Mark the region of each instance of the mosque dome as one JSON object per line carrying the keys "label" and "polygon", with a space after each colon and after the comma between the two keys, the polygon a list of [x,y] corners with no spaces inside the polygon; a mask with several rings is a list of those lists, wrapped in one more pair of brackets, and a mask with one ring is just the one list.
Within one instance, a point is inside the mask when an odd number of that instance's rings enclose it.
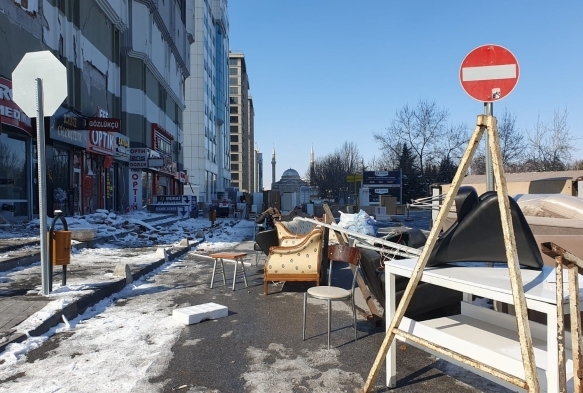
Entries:
{"label": "mosque dome", "polygon": [[300,177],[299,173],[295,170],[290,168],[283,172],[282,177],[282,179],[300,179]]}

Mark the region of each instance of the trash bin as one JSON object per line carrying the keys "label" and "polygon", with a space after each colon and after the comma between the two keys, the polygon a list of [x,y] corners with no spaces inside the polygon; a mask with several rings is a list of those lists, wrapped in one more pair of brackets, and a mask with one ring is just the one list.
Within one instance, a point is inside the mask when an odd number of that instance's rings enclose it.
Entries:
{"label": "trash bin", "polygon": [[72,231],[66,231],[62,230],[53,232],[52,265],[67,265],[70,263],[71,251],[71,237]]}

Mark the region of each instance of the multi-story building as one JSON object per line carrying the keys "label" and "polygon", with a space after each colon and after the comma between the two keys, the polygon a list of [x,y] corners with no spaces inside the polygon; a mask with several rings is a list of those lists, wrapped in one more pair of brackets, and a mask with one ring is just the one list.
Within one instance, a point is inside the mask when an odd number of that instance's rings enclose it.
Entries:
{"label": "multi-story building", "polygon": [[191,184],[199,186],[199,197],[201,202],[210,202],[223,196],[226,188],[231,186],[230,151],[229,134],[227,130],[229,101],[228,88],[228,38],[229,26],[226,0],[194,0],[195,39],[190,48],[191,52],[190,65],[192,74],[186,81],[186,108],[184,116],[184,167],[187,172]]}
{"label": "multi-story building", "polygon": [[[182,113],[184,106],[184,80],[189,74],[189,44],[192,40],[193,28],[186,29],[187,12],[185,0],[90,0],[76,1],[54,0],[36,1],[0,0],[0,38],[4,43],[0,60],[0,111],[2,126],[0,137],[0,205],[6,208],[0,212],[7,219],[30,218],[38,213],[37,166],[35,141],[36,125],[12,101],[11,74],[26,52],[50,50],[67,68],[68,97],[50,118],[45,120],[48,213],[58,208],[68,215],[92,213],[99,209],[114,211],[126,210],[131,206],[141,209],[149,196],[159,194],[180,194],[186,178],[181,172]],[[150,156],[156,165],[148,166]]]}
{"label": "multi-story building", "polygon": [[[130,206],[139,207],[149,203],[155,195],[181,195],[186,179],[184,168],[184,130],[183,112],[185,108],[185,79],[190,76],[190,46],[194,41],[195,27],[194,8],[187,6],[187,0],[132,0],[128,2],[129,27],[122,36],[121,78],[122,92],[122,128],[131,140],[131,178],[124,190],[130,195]],[[104,0],[94,0],[98,2],[107,2]]]}
{"label": "multi-story building", "polygon": [[249,94],[250,85],[246,67],[245,57],[242,52],[235,52],[231,51],[229,60],[230,112],[231,169],[232,177],[232,185],[245,192],[254,192],[258,191],[255,181],[254,171],[255,165],[255,156],[254,152],[255,146],[253,130],[254,120],[254,111],[252,98]]}
{"label": "multi-story building", "polygon": [[257,188],[256,192],[262,192],[263,190],[263,155],[262,153],[259,149],[256,143],[255,152],[256,161],[255,169],[256,167],[255,173]]}

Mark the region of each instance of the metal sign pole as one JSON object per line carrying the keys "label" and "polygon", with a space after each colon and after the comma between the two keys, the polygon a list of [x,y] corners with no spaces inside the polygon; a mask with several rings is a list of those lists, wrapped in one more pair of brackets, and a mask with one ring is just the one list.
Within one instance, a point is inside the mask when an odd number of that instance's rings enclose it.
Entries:
{"label": "metal sign pole", "polygon": [[[492,157],[492,153],[490,148],[489,137],[487,132],[485,138],[486,147],[485,152],[485,163],[486,185],[486,191],[494,191],[494,179]],[[484,102],[484,114],[487,116],[493,116],[493,103],[489,102]]]}
{"label": "metal sign pole", "polygon": [[39,206],[40,236],[42,284],[42,292],[46,297],[50,292],[50,268],[48,256],[47,225],[46,219],[47,217],[46,194],[46,175],[45,142],[44,116],[43,97],[43,84],[41,78],[37,78],[37,144],[38,170]]}

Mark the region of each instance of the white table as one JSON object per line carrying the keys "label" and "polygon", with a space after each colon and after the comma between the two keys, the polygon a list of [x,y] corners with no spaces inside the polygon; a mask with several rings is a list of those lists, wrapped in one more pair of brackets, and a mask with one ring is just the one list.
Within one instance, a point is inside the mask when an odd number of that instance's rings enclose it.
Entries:
{"label": "white table", "polygon": [[[455,266],[425,268],[421,281],[456,290],[464,293],[463,301],[461,305],[461,314],[419,322],[404,317],[400,325],[399,329],[504,371],[521,379],[525,379],[515,316],[506,314],[471,304],[472,295],[495,300],[509,304],[513,303],[508,267],[504,265],[489,268],[479,262]],[[547,317],[547,325],[529,321],[541,391],[554,392],[558,391],[558,357],[556,295],[556,284],[549,282],[548,275],[554,275],[554,268],[544,267],[542,271],[521,269],[527,308],[544,313]],[[418,258],[385,262],[386,284],[386,325],[389,326],[395,312],[395,276],[411,277]],[[420,346],[424,350],[516,391],[525,391],[491,375]],[[394,339],[386,357],[387,386],[396,387],[396,348]],[[568,386],[573,389],[572,373],[573,369],[570,334],[566,331],[565,342]],[[563,312],[569,313],[568,298],[566,295],[563,302]],[[413,345],[417,345],[396,334],[396,337]],[[565,282],[564,293],[568,295],[568,288]]]}

